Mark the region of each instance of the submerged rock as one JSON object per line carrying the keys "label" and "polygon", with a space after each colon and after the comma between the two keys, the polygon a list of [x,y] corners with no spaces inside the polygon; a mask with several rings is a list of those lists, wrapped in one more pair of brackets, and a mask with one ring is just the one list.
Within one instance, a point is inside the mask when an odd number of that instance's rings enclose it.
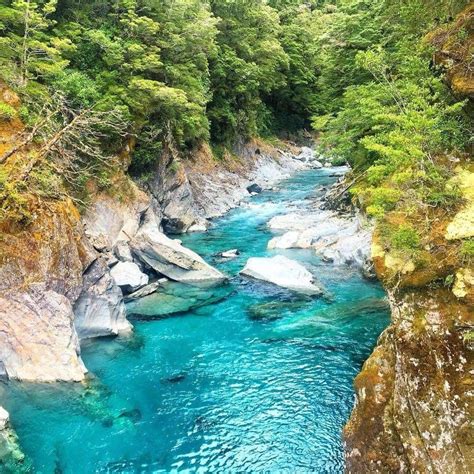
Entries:
{"label": "submerged rock", "polygon": [[178,373],[162,379],[161,382],[164,383],[169,384],[173,384],[181,382],[185,380],[187,375],[185,372],[181,372],[179,373]]}
{"label": "submerged rock", "polygon": [[252,194],[253,193],[258,194],[262,192],[263,191],[262,187],[255,183],[252,184],[246,188],[248,192]]}
{"label": "submerged rock", "polygon": [[259,257],[250,258],[241,272],[242,275],[269,282],[281,287],[305,294],[316,295],[324,293],[318,286],[314,284],[314,277],[306,268],[297,262],[289,259],[283,256],[276,256],[271,258]]}
{"label": "submerged rock", "polygon": [[169,282],[162,285],[159,291],[127,303],[127,309],[130,316],[136,319],[145,319],[160,318],[166,316],[189,311],[211,304],[215,303],[225,298],[229,295],[231,290],[227,285],[204,288],[173,282]]}
{"label": "submerged rock", "polygon": [[151,267],[157,272],[173,280],[193,284],[205,284],[222,282],[226,279],[225,275],[205,262],[200,256],[191,250],[183,246],[178,242],[169,238],[152,225],[143,226],[131,242],[131,247],[135,255],[143,262]]}
{"label": "submerged rock", "polygon": [[137,264],[133,262],[119,262],[109,271],[116,284],[126,293],[133,292],[148,284],[148,276],[141,272],[141,271]]}
{"label": "submerged rock", "polygon": [[10,426],[9,417],[9,413],[2,407],[0,407],[0,472],[7,474],[20,474],[32,472],[32,469],[30,464],[21,450],[18,442],[18,438]]}
{"label": "submerged rock", "polygon": [[286,313],[300,310],[308,304],[308,301],[303,299],[292,301],[276,301],[260,303],[250,306],[247,310],[250,319],[262,321],[274,321],[283,317]]}

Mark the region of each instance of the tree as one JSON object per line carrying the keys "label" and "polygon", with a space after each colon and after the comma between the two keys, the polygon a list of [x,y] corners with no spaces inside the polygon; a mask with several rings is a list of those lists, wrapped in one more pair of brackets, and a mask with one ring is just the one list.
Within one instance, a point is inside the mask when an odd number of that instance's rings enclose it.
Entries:
{"label": "tree", "polygon": [[53,75],[65,67],[67,63],[61,56],[61,48],[65,46],[63,42],[53,36],[48,35],[49,30],[54,26],[55,22],[52,17],[56,10],[57,0],[48,0],[44,2],[36,2],[32,0],[14,0],[10,6],[0,6],[0,17],[4,25],[8,28],[8,32],[2,39],[1,43],[4,50],[3,58],[14,62],[18,68],[18,79],[20,86],[25,87],[30,79],[37,79],[43,77]]}

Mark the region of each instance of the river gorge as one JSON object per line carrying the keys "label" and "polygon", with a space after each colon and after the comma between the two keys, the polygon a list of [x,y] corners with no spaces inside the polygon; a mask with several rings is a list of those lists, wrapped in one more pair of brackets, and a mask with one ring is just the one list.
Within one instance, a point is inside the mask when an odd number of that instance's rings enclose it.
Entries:
{"label": "river gorge", "polygon": [[[300,472],[342,472],[345,467],[341,434],[354,403],[353,379],[372,350],[380,333],[389,324],[389,310],[380,283],[364,279],[357,269],[324,261],[311,249],[267,249],[268,242],[280,232],[269,229],[267,224],[273,217],[293,212],[314,214],[314,202],[338,177],[333,168],[301,170],[259,195],[247,198],[240,206],[214,221],[207,231],[181,235],[182,242],[228,276],[228,282],[216,287],[202,288],[167,281],[157,293],[127,304],[128,317],[134,324],[134,336],[83,343],[82,358],[90,373],[90,380],[84,385],[64,383],[32,384],[10,381],[8,385],[0,385],[0,402],[9,412],[23,451],[37,473],[210,471],[215,472],[263,471],[268,472]],[[322,296],[303,295],[238,275],[248,258],[277,255],[301,262],[314,275],[324,292]],[[239,255],[229,260],[219,255],[230,249],[239,249]]]}

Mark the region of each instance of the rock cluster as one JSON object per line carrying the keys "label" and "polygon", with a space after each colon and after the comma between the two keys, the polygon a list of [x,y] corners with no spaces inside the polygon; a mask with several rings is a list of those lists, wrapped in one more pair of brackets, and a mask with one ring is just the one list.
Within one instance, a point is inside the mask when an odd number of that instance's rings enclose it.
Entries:
{"label": "rock cluster", "polygon": [[271,239],[268,244],[268,249],[313,248],[324,261],[331,262],[337,265],[348,265],[356,267],[365,272],[370,265],[370,246],[372,231],[371,225],[364,220],[361,215],[341,215],[333,211],[317,209],[313,214],[305,215],[298,213],[283,215],[272,218],[268,224],[269,229],[286,232]]}
{"label": "rock cluster", "polygon": [[173,159],[161,161],[154,178],[148,185],[148,196],[129,180],[121,200],[106,193],[96,193],[82,218],[71,201],[64,201],[38,207],[32,224],[23,233],[5,223],[0,230],[7,237],[0,243],[0,375],[3,379],[12,378],[35,381],[82,381],[88,372],[80,357],[80,343],[82,339],[130,334],[132,327],[126,318],[124,299],[133,300],[151,294],[159,287],[163,277],[188,284],[209,285],[224,281],[225,276],[175,239],[168,238],[162,231],[206,230],[207,218],[221,215],[250,193],[245,189],[253,183],[263,188],[307,165],[283,153],[253,143],[241,147],[239,165],[235,167],[235,160],[220,164],[201,153],[180,166],[169,166]]}
{"label": "rock cluster", "polygon": [[240,204],[242,200],[251,194],[269,188],[277,181],[287,177],[295,171],[318,165],[317,161],[296,159],[299,154],[275,149],[256,140],[236,147],[234,156],[217,161],[208,147],[204,146],[189,159],[181,161],[169,151],[165,153],[152,180],[148,184],[149,191],[160,207],[162,214],[162,225],[165,233],[178,233],[188,231],[202,231],[208,226],[208,219],[219,217]]}

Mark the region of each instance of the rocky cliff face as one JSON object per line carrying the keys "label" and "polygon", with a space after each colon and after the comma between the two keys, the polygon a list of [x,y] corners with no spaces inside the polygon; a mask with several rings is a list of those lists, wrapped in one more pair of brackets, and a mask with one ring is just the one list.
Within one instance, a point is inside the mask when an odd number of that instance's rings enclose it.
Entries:
{"label": "rocky cliff face", "polygon": [[82,273],[95,259],[93,250],[83,234],[79,215],[71,202],[67,201],[37,208],[37,218],[28,229],[19,231],[8,227],[8,223],[2,223],[0,255],[0,361],[6,376],[27,380],[51,381],[56,380],[83,380],[86,370],[79,356],[79,342],[74,326],[73,304],[82,292]]}
{"label": "rocky cliff face", "polygon": [[376,233],[372,247],[372,255],[377,273],[389,292],[392,315],[392,323],[381,336],[377,346],[355,381],[357,402],[345,430],[347,472],[400,472],[465,473],[474,471],[473,388],[474,280],[472,262],[461,257],[460,245],[474,235],[472,220],[474,197],[471,184],[473,174],[464,168],[458,171],[459,184],[465,195],[464,205],[449,220],[443,219],[441,210],[434,211],[428,236],[428,243],[422,265],[408,258],[403,259],[386,250]]}
{"label": "rocky cliff face", "polygon": [[[402,258],[387,251],[377,233],[371,247],[377,274],[389,292],[392,315],[392,323],[381,336],[374,351],[355,380],[357,399],[352,415],[345,428],[347,472],[398,472],[463,473],[474,472],[474,430],[472,424],[474,412],[474,355],[474,264],[471,253],[462,254],[474,237],[474,170],[468,156],[457,168],[453,182],[463,194],[463,205],[453,213],[444,209],[433,209],[425,224],[413,223],[422,229],[425,245],[421,264],[409,258]],[[474,42],[474,5],[469,5],[452,24],[436,30],[426,38],[435,46],[434,64],[444,69],[446,79],[455,94],[470,99],[468,110],[472,112],[474,92],[474,75],[472,67],[472,46]]]}
{"label": "rocky cliff face", "polygon": [[391,293],[392,325],[382,334],[377,347],[355,380],[357,403],[351,418],[345,429],[347,470],[352,473],[367,472],[471,472],[474,465],[472,422],[472,371],[472,342],[469,337],[468,327],[472,322],[472,309],[455,298],[446,288],[432,291],[421,289]]}
{"label": "rocky cliff face", "polygon": [[257,183],[263,187],[269,186],[277,180],[286,176],[293,171],[303,168],[305,164],[301,161],[293,159],[292,153],[299,153],[298,149],[282,151],[259,141],[255,140],[236,147],[233,156],[227,153],[220,160],[216,160],[208,146],[204,145],[185,160],[180,159],[170,150],[166,150],[156,169],[152,179],[147,182],[147,188],[158,204],[162,212],[162,225],[165,231],[171,233],[179,233],[189,230],[206,228],[208,219],[221,216],[232,208],[237,206],[242,199],[248,195],[247,187],[253,183]]}

